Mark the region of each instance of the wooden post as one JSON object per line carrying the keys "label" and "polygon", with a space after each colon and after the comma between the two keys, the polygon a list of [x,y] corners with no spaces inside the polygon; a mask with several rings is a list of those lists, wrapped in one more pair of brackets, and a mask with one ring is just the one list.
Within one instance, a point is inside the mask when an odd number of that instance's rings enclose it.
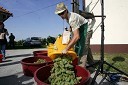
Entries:
{"label": "wooden post", "polygon": [[71,2],[72,6],[72,12],[79,13],[79,1],[77,0],[72,0],[72,4]]}
{"label": "wooden post", "polygon": [[76,12],[74,10],[74,0],[70,1],[73,3],[71,3],[72,5],[72,12]]}
{"label": "wooden post", "polygon": [[84,12],[85,11],[86,5],[85,4],[85,0],[83,0],[82,3],[82,7]]}

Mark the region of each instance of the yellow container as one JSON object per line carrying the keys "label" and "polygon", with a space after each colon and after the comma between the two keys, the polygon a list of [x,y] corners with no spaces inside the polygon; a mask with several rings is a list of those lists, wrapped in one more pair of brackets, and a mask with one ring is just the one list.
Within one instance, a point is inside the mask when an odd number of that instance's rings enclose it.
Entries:
{"label": "yellow container", "polygon": [[[61,55],[60,56],[62,55],[62,50],[68,45],[63,45],[62,42],[62,37],[60,36],[58,36],[55,43],[54,44],[50,44],[48,47],[48,55],[53,61],[55,59],[57,55]],[[66,56],[67,55],[71,56],[73,60],[76,58],[77,58],[77,54],[75,53],[73,48],[72,48],[67,52]]]}

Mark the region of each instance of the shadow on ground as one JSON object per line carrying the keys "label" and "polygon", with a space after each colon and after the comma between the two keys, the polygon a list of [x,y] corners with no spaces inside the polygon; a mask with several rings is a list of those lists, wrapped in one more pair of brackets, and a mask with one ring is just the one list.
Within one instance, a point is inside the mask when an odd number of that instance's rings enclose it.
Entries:
{"label": "shadow on ground", "polygon": [[[32,81],[30,80],[34,77],[30,77],[24,76],[22,72],[19,73],[15,75],[12,75],[8,76],[0,77],[0,85],[34,85],[34,81]],[[31,81],[32,82],[27,82],[27,81]],[[20,74],[21,76],[17,76]],[[21,74],[22,74],[23,75],[21,75]]]}
{"label": "shadow on ground", "polygon": [[31,56],[33,56],[33,54],[21,54],[23,55],[18,55],[8,56],[5,58],[9,58],[20,57]]}
{"label": "shadow on ground", "polygon": [[10,59],[12,60],[8,60],[11,58],[21,57],[34,56],[31,54],[24,54],[20,55],[8,56],[7,55],[6,60],[2,61],[2,64],[1,62],[0,66],[7,66],[17,64],[21,63],[19,62],[21,61],[10,62],[14,60]]}
{"label": "shadow on ground", "polygon": [[1,64],[0,65],[1,66],[7,66],[17,64],[21,63],[19,62],[21,61],[18,61],[9,63]]}

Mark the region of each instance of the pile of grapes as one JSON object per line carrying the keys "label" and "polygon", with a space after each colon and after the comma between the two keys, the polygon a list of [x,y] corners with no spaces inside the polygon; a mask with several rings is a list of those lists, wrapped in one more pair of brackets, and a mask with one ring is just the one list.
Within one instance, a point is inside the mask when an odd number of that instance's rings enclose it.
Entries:
{"label": "pile of grapes", "polygon": [[38,64],[45,63],[47,61],[44,59],[39,59],[35,62],[34,63],[34,64]]}
{"label": "pile of grapes", "polygon": [[50,72],[51,72],[51,76],[49,76],[48,80],[50,83],[50,85],[74,85],[79,83],[82,78],[83,77],[76,77],[74,70],[74,66],[72,64],[72,58],[70,56],[64,55],[62,56],[60,56],[56,58],[53,62],[54,62],[54,65]]}

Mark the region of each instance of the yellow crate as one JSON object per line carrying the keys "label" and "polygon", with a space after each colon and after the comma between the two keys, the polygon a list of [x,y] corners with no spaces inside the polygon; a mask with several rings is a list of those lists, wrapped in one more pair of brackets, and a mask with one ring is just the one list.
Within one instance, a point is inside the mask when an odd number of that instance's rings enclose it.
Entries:
{"label": "yellow crate", "polygon": [[[63,44],[62,43],[62,36],[58,36],[55,43],[53,44],[49,44],[48,48],[47,46],[48,50],[48,55],[53,61],[55,59],[57,55],[62,55],[62,50],[67,46]],[[67,55],[71,56],[73,60],[76,58],[77,58],[77,54],[75,53],[73,48],[71,48],[67,53]]]}

